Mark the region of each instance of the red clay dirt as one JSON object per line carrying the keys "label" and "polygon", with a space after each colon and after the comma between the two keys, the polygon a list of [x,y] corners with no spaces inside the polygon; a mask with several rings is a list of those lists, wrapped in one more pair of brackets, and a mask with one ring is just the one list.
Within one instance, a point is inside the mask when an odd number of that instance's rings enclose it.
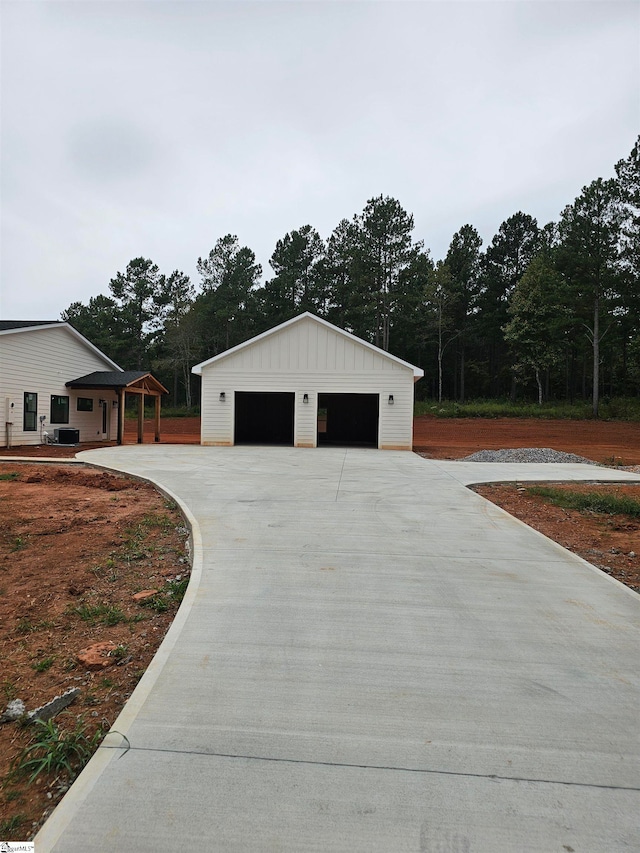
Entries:
{"label": "red clay dirt", "polygon": [[[478,450],[529,447],[549,447],[556,450],[578,454],[596,462],[617,465],[640,465],[640,423],[610,421],[548,420],[509,418],[490,419],[474,418],[438,418],[429,414],[414,418],[414,450],[430,458],[459,459]],[[200,435],[200,417],[187,418],[162,418],[160,444],[198,444]],[[0,447],[0,456],[6,455],[51,456],[57,458],[73,457],[78,449],[48,446],[22,447],[9,450]],[[128,419],[125,423],[125,444],[135,444],[137,440],[137,421]],[[145,443],[154,443],[153,420],[146,419],[144,436]],[[79,449],[108,446],[114,442],[83,445]]]}
{"label": "red clay dirt", "polygon": [[623,466],[640,464],[640,423],[612,421],[550,420],[508,418],[487,419],[477,418],[442,418],[427,415],[414,418],[414,450],[431,458],[450,459],[459,459],[480,450],[509,449],[527,447],[546,447],[583,456],[596,462]]}
{"label": "red clay dirt", "polygon": [[[182,514],[151,485],[120,475],[74,465],[34,462],[0,464],[0,715],[11,700],[21,698],[30,712],[73,687],[80,688],[80,698],[54,719],[63,731],[72,730],[80,717],[90,734],[110,727],[154,655],[179,606],[176,588],[190,573],[185,546],[187,531]],[[64,774],[45,774],[30,785],[25,778],[9,778],[10,764],[28,744],[35,727],[8,721],[0,725],[0,841],[29,839],[46,814],[59,799],[69,783]],[[94,668],[85,650],[105,642],[117,654],[103,655]],[[135,593],[153,587],[163,593],[150,602],[136,602]]]}

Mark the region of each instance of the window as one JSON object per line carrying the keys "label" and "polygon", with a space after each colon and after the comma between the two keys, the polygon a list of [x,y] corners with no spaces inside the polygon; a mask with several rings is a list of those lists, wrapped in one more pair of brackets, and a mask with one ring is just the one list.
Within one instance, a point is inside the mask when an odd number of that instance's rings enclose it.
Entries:
{"label": "window", "polygon": [[63,396],[51,395],[51,405],[50,422],[58,424],[69,424],[69,396]]}
{"label": "window", "polygon": [[24,395],[23,420],[23,427],[24,431],[36,431],[37,427],[37,393],[25,392]]}
{"label": "window", "polygon": [[92,398],[79,397],[77,400],[77,411],[86,412],[92,412],[94,402]]}

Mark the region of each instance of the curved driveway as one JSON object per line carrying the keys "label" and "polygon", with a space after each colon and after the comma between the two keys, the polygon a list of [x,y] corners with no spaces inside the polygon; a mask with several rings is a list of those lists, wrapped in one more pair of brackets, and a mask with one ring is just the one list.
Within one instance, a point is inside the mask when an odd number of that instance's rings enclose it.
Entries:
{"label": "curved driveway", "polygon": [[509,853],[527,851],[593,853],[640,849],[637,734],[640,705],[640,597],[465,488],[462,483],[507,479],[634,479],[622,472],[579,465],[487,465],[426,461],[410,453],[336,449],[156,447],[145,445],[84,452],[79,459],[150,478],[176,496],[192,515],[195,542],[193,578],[183,605],[160,651],[119,718],[112,732],[35,840],[37,852],[69,853],[187,851],[418,851],[422,853]]}

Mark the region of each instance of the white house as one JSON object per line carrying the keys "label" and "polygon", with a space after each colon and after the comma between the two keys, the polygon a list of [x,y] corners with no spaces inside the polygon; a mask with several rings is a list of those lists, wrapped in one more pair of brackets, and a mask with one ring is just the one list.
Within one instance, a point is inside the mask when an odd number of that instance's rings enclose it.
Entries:
{"label": "white house", "polygon": [[[46,439],[69,443],[122,439],[124,422],[124,397],[126,393],[136,393],[143,402],[145,393],[156,398],[156,441],[159,436],[159,395],[167,392],[147,371],[124,371],[68,323],[57,321],[0,321],[0,404],[4,413],[0,445],[7,446],[43,444]],[[139,422],[138,440],[142,441],[142,427]]]}
{"label": "white house", "polygon": [[305,447],[324,445],[356,445],[398,450],[412,450],[414,383],[424,375],[422,370],[309,313],[305,313],[193,367],[192,372],[202,377],[201,426],[201,445],[233,445],[239,443],[274,443]]}

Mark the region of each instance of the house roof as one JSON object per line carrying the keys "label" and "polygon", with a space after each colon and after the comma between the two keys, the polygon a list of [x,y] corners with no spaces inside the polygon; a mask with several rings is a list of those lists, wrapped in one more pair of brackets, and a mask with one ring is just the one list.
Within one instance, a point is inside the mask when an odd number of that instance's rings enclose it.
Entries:
{"label": "house roof", "polygon": [[121,371],[120,367],[96,346],[79,332],[70,324],[64,321],[6,321],[0,321],[0,336],[24,333],[29,332],[37,333],[46,329],[57,328],[62,328],[104,361],[106,365],[110,366],[116,371]]}
{"label": "house roof", "polygon": [[165,394],[170,392],[148,371],[95,371],[79,378],[65,383],[66,387],[78,389],[110,389],[117,390],[125,388],[143,388],[150,392],[154,391]]}
{"label": "house roof", "polygon": [[0,331],[4,331],[18,329],[47,325],[61,325],[63,321],[57,321],[53,320],[47,321],[37,321],[15,320],[8,321],[0,320]]}
{"label": "house roof", "polygon": [[201,375],[202,369],[229,356],[270,337],[275,334],[306,319],[309,319],[380,355],[398,364],[413,370],[414,382],[423,377],[424,373],[422,369],[403,360],[379,348],[309,312],[305,312],[276,326],[271,329],[192,367],[192,374]]}

